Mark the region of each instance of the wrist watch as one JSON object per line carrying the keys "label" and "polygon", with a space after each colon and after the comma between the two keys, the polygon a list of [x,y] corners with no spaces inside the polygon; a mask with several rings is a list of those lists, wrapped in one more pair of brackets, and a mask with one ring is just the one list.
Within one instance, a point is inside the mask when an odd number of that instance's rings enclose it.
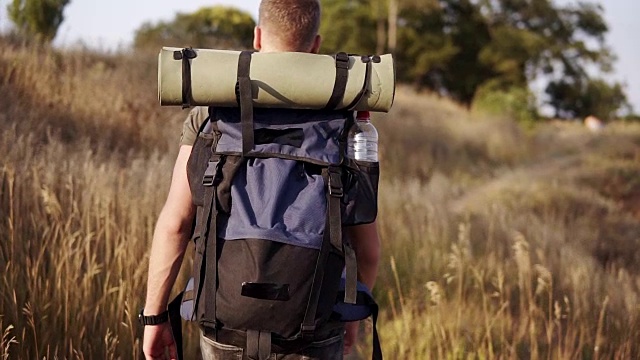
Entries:
{"label": "wrist watch", "polygon": [[143,326],[150,325],[157,325],[168,321],[169,320],[168,311],[165,311],[157,315],[153,315],[147,316],[144,315],[144,309],[142,309],[138,315],[138,319],[139,323]]}

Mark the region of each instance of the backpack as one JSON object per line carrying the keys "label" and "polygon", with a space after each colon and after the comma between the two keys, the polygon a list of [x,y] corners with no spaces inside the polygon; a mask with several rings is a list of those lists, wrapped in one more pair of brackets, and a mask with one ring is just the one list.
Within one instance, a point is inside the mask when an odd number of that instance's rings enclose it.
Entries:
{"label": "backpack", "polygon": [[[369,292],[358,286],[355,252],[342,235],[342,227],[374,222],[377,214],[378,163],[358,162],[345,156],[348,130],[354,122],[353,111],[253,108],[245,86],[239,81],[239,108],[210,107],[208,117],[200,128],[187,165],[187,172],[193,200],[197,208],[193,238],[195,245],[193,293],[193,317],[206,335],[218,341],[245,348],[250,359],[266,360],[272,352],[294,352],[323,337],[332,322],[357,320],[373,314],[374,323],[373,359],[382,359],[375,323],[377,316],[377,307]],[[362,313],[349,312],[350,305]]]}

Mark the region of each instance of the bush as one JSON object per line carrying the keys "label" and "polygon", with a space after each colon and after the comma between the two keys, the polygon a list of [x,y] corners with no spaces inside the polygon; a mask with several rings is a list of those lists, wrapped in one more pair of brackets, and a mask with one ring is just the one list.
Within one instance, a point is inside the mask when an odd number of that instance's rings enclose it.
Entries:
{"label": "bush", "polygon": [[504,90],[490,85],[481,87],[476,93],[472,106],[474,112],[484,113],[487,115],[512,119],[522,122],[528,123],[532,122],[537,118],[537,114],[534,103],[534,97],[528,89],[521,87],[514,87]]}

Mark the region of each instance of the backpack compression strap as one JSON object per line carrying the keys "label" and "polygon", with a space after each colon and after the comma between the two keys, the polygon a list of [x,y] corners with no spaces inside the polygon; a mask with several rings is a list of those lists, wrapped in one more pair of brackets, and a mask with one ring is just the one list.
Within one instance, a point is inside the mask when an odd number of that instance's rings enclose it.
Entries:
{"label": "backpack compression strap", "polygon": [[[321,247],[313,277],[310,295],[301,329],[302,336],[312,339],[316,328],[315,321],[318,303],[324,277],[325,266],[329,255],[332,249],[342,251],[342,227],[340,203],[340,199],[343,194],[343,188],[341,178],[341,168],[333,166],[322,170],[322,175],[328,188],[327,193],[327,212],[325,229]],[[336,173],[338,176],[331,176]]]}
{"label": "backpack compression strap", "polygon": [[[194,305],[194,309],[197,315],[196,318],[201,325],[216,328],[215,310],[217,279],[217,216],[216,199],[217,187],[220,183],[221,169],[225,159],[223,155],[218,161],[213,153],[210,159],[203,179],[203,183],[205,190],[204,210],[198,227],[201,231],[199,241],[196,245],[197,259],[194,270],[194,292],[196,296]],[[211,299],[203,298],[203,288],[214,289],[209,294]]]}
{"label": "backpack compression strap", "polygon": [[180,51],[174,51],[173,56],[174,60],[182,60],[182,108],[185,109],[190,107],[191,100],[192,96],[191,79],[191,64],[190,60],[197,57],[197,53],[191,48],[185,48]]}
{"label": "backpack compression strap", "polygon": [[367,55],[361,57],[361,61],[365,64],[365,76],[362,88],[361,89],[358,94],[350,104],[345,109],[354,109],[359,103],[366,94],[370,91],[369,88],[371,84],[372,68],[372,62],[380,62],[381,60],[379,56],[365,56]]}
{"label": "backpack compression strap", "polygon": [[[357,290],[357,264],[355,252],[351,246],[350,241],[341,243],[345,259],[345,287],[344,302],[348,304],[356,304]],[[354,112],[348,111],[347,119],[344,130],[345,130],[341,137],[340,144],[341,149],[340,154],[346,154],[348,130],[352,127],[355,121]],[[342,185],[341,180],[339,185]]]}
{"label": "backpack compression strap", "polygon": [[[330,98],[324,109],[327,110],[335,110],[343,99],[345,94],[349,75],[349,66],[350,56],[343,52],[335,54],[336,77],[335,78],[334,87]],[[362,88],[350,104],[343,108],[346,109],[354,109],[370,89],[372,72],[372,63],[377,63],[381,62],[380,56],[375,55],[373,56],[365,55],[361,57],[361,61],[366,64],[365,76]]]}
{"label": "backpack compression strap", "polygon": [[351,304],[356,304],[357,288],[357,264],[355,252],[349,242],[343,241],[341,215],[339,204],[339,200],[336,201],[338,204],[331,204],[331,198],[341,198],[343,195],[342,172],[339,167],[329,167],[327,170],[327,181],[329,198],[328,217],[329,221],[328,225],[329,233],[329,239],[334,248],[343,254],[345,259],[345,266],[346,278],[344,302]]}
{"label": "backpack compression strap", "polygon": [[340,52],[335,55],[336,74],[335,77],[334,87],[330,98],[328,102],[325,107],[326,110],[332,110],[336,109],[344,97],[347,84],[349,63],[350,58],[345,52]]}
{"label": "backpack compression strap", "polygon": [[237,75],[238,79],[238,102],[240,107],[241,117],[242,141],[242,152],[243,156],[247,155],[254,148],[254,134],[253,111],[252,89],[250,77],[250,68],[252,51],[242,51],[239,56]]}

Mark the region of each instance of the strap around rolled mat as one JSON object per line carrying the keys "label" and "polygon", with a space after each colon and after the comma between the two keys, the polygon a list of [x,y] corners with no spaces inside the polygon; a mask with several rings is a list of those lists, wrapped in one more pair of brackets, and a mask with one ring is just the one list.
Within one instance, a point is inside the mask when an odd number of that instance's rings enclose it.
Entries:
{"label": "strap around rolled mat", "polygon": [[253,112],[253,108],[252,89],[250,77],[250,68],[252,51],[242,51],[239,57],[237,74],[238,78],[238,102],[240,107],[241,115],[242,143],[242,150],[243,156],[248,154],[254,148],[254,135]]}
{"label": "strap around rolled mat", "polygon": [[190,60],[197,57],[197,53],[191,48],[185,48],[180,51],[174,51],[174,60],[182,60],[182,109],[190,107],[192,96],[191,71],[191,64]]}
{"label": "strap around rolled mat", "polygon": [[366,67],[364,81],[363,85],[359,93],[354,99],[346,108],[350,110],[355,108],[358,104],[365,96],[369,90],[371,84],[372,68],[372,58],[369,56],[362,56],[361,58],[364,63]]}
{"label": "strap around rolled mat", "polygon": [[349,56],[345,52],[340,52],[335,55],[336,72],[334,86],[331,96],[324,109],[330,110],[334,110],[340,103],[344,97],[348,79],[349,60]]}

